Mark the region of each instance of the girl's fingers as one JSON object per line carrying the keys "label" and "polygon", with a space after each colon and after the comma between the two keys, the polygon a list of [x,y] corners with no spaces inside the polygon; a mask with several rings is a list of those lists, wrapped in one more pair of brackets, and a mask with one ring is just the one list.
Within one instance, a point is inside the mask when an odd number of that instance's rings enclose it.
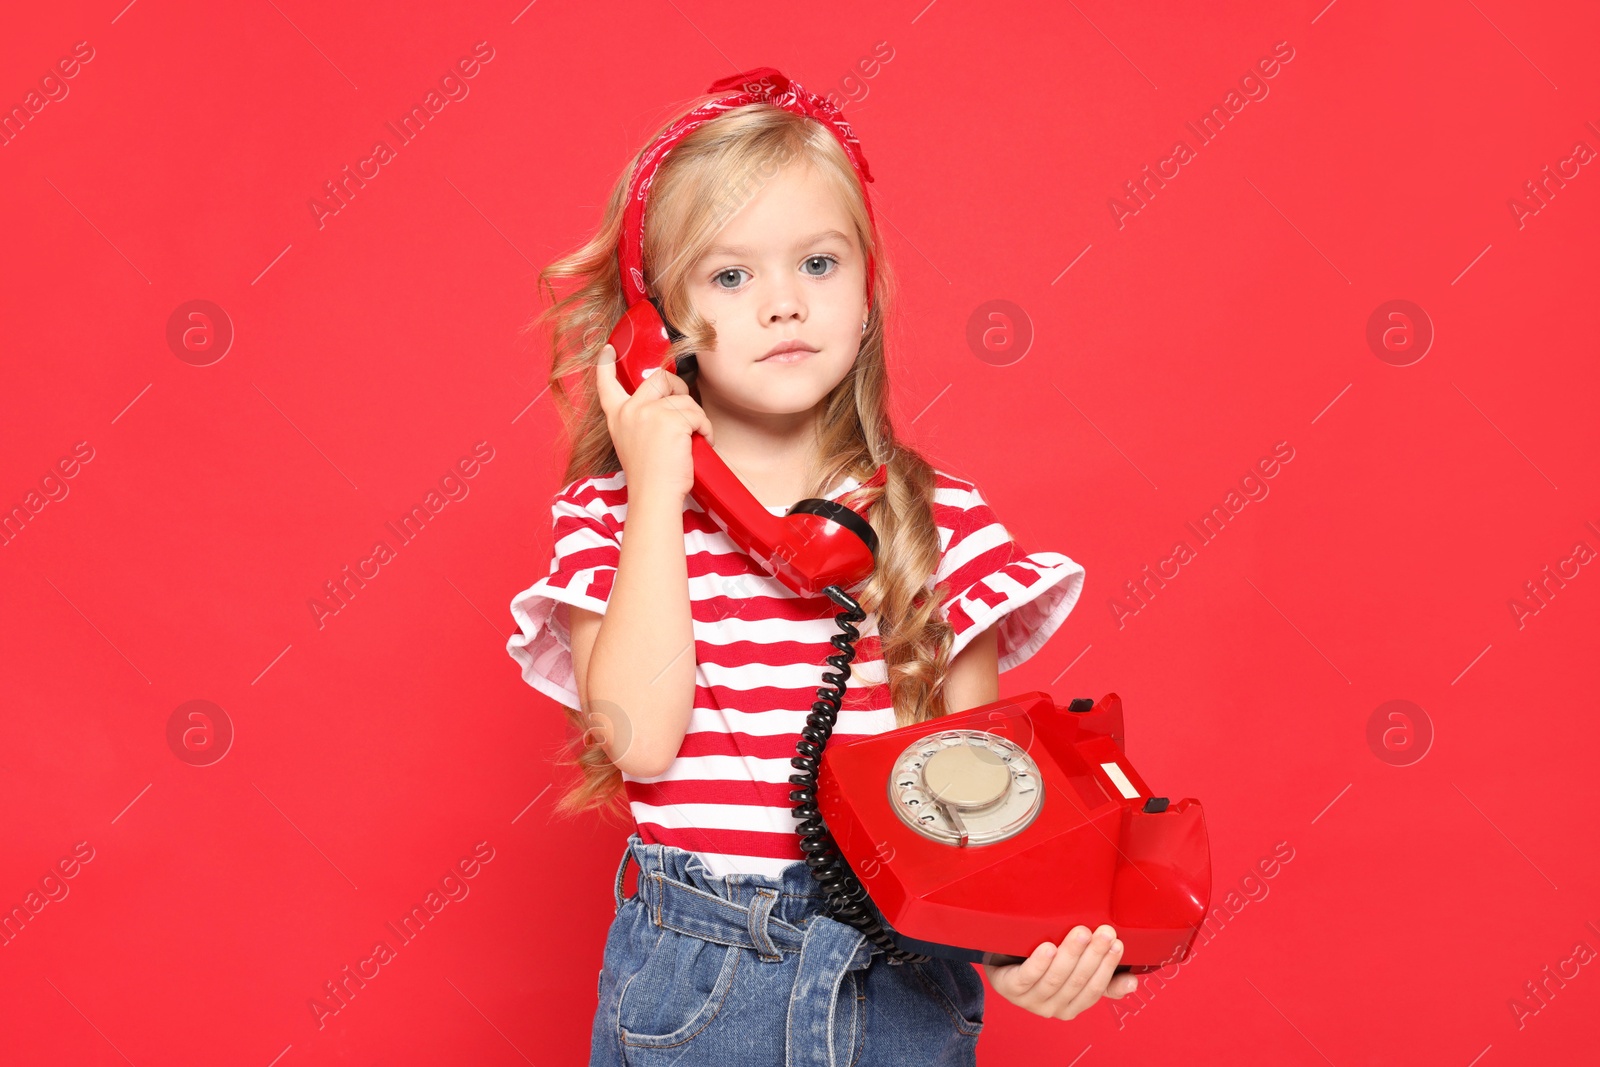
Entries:
{"label": "girl's fingers", "polygon": [[645,372],[644,384],[639,391],[644,392],[644,386],[651,387],[651,392],[646,395],[654,397],[663,397],[673,395],[688,395],[689,391],[685,382],[675,374],[664,369],[650,369]]}
{"label": "girl's fingers", "polygon": [[1126,988],[1123,984],[1123,976],[1116,975],[1115,970],[1119,964],[1123,953],[1123,946],[1121,940],[1116,940],[1106,954],[1105,958],[1090,985],[1082,995],[1083,1000],[1082,1007],[1078,1010],[1085,1010],[1103,996],[1109,995],[1113,984],[1118,988],[1117,998],[1126,993]]}
{"label": "girl's fingers", "polygon": [[1087,929],[1081,926],[1075,928],[1057,945],[1052,945],[1045,972],[1037,978],[1030,991],[1029,1008],[1043,1015],[1045,1006],[1051,1002],[1074,971],[1083,950],[1074,938],[1078,931]]}
{"label": "girl's fingers", "polygon": [[1019,996],[1032,990],[1048,970],[1057,953],[1056,946],[1049,942],[1042,942],[1022,963],[1015,965],[1011,971],[1009,984],[1013,996]]}
{"label": "girl's fingers", "polygon": [[1064,939],[1055,962],[1040,984],[1040,990],[1046,1000],[1042,1007],[1053,1014],[1061,1007],[1070,1002],[1089,982],[1104,955],[1104,943],[1092,934],[1086,942],[1076,940],[1081,933],[1091,933],[1086,927],[1078,926]]}
{"label": "girl's fingers", "polygon": [[596,364],[597,396],[603,410],[609,417],[617,406],[628,398],[628,394],[617,378],[614,348],[609,344],[604,347]]}
{"label": "girl's fingers", "polygon": [[693,432],[698,432],[705,436],[708,443],[712,443],[712,425],[704,410],[690,397],[685,395],[680,398],[676,397],[663,401],[684,418]]}
{"label": "girl's fingers", "polygon": [[1113,976],[1107,987],[1106,996],[1112,999],[1120,999],[1133,992],[1138,988],[1138,976],[1130,973],[1117,974],[1113,970]]}
{"label": "girl's fingers", "polygon": [[[1091,949],[1086,949],[1079,966],[1088,969],[1088,976],[1079,986],[1080,972],[1076,969],[1066,988],[1078,987],[1070,996],[1065,990],[1056,1001],[1048,1006],[1057,1017],[1073,1018],[1089,1008],[1104,995],[1122,953],[1120,940],[1113,940],[1110,946],[1102,949],[1097,938]],[[1093,950],[1099,950],[1101,954],[1098,958],[1093,958]]]}

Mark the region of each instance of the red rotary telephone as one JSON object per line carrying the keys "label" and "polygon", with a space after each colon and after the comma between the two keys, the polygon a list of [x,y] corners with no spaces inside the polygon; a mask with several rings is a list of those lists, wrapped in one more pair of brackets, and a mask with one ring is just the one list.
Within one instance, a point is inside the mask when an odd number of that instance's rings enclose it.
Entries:
{"label": "red rotary telephone", "polygon": [[[845,590],[871,576],[877,536],[859,512],[831,500],[803,499],[781,517],[769,513],[697,433],[691,495],[739,547],[799,596],[827,595],[838,604],[836,649],[791,763],[802,773],[790,776],[805,862],[825,890],[830,915],[861,930],[893,963],[926,961],[930,957],[997,964],[1020,962],[1043,940],[1058,943],[1073,926],[1113,925],[1125,946],[1119,971],[1144,972],[1185,959],[1210,906],[1211,876],[1208,837],[1200,802],[1155,797],[1125,756],[1120,698],[1075,699],[1063,710],[1039,691],[826,748],[844,693],[863,609]],[[610,334],[619,381],[632,394],[649,369],[669,369],[669,344],[677,338],[652,300],[634,302]]]}

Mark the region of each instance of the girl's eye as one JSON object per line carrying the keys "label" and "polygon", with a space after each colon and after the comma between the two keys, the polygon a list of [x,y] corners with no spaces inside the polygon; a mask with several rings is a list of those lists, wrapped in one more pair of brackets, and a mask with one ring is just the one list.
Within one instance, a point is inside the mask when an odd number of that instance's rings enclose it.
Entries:
{"label": "girl's eye", "polygon": [[[837,264],[837,258],[831,255],[819,254],[807,258],[803,263],[803,270],[809,277],[826,277]],[[714,286],[730,291],[739,287],[739,276],[749,273],[742,268],[728,268],[714,275],[712,281]]]}
{"label": "girl's eye", "polygon": [[835,265],[837,261],[834,257],[826,255],[817,255],[808,258],[805,263],[808,268],[812,265],[819,263],[825,268],[821,271],[813,272],[807,269],[807,272],[813,276],[822,276],[827,272],[827,268],[831,265]]}

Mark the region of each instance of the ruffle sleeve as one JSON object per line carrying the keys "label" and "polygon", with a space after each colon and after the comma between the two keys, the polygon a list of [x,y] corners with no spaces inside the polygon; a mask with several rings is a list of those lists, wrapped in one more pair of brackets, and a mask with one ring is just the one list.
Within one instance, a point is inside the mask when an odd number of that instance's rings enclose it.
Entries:
{"label": "ruffle sleeve", "polygon": [[607,479],[587,479],[558,494],[552,505],[552,558],[549,574],[514,596],[509,608],[520,630],[509,637],[505,650],[519,663],[523,680],[539,691],[571,709],[580,705],[572,656],[568,605],[605,613],[620,557],[620,527],[613,513]]}
{"label": "ruffle sleeve", "polygon": [[968,483],[938,489],[935,508],[942,541],[948,535],[934,579],[934,588],[948,591],[940,610],[954,630],[951,660],[985,629],[997,628],[998,671],[1005,672],[1029,659],[1055,633],[1077,602],[1084,582],[1085,569],[1066,555],[1051,551],[1026,552],[1003,526],[977,488]]}

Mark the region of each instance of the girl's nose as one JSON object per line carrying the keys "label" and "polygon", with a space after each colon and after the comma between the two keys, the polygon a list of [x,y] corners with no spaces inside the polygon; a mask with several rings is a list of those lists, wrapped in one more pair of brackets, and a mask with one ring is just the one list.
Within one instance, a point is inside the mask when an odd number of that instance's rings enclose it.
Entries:
{"label": "girl's nose", "polygon": [[763,310],[765,321],[770,324],[776,324],[788,319],[799,321],[805,321],[805,306],[796,286],[791,283],[777,282],[767,292]]}
{"label": "girl's nose", "polygon": [[805,322],[805,305],[794,291],[781,291],[772,294],[766,303],[766,323],[780,323],[789,318],[794,318],[795,322]]}

